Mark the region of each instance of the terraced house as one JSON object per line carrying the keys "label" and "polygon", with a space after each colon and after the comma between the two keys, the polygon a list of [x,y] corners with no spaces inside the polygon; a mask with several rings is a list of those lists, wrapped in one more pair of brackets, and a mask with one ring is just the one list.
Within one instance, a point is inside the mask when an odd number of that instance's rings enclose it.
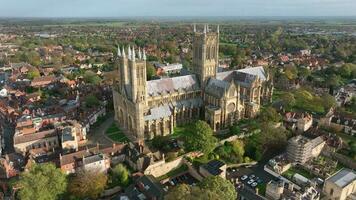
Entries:
{"label": "terraced house", "polygon": [[150,139],[158,135],[166,135],[172,133],[175,126],[187,123],[193,120],[202,118],[210,124],[214,131],[219,131],[227,128],[240,119],[253,117],[259,112],[261,101],[270,101],[272,96],[273,87],[271,78],[262,67],[247,68],[239,70],[235,70],[218,73],[217,70],[219,63],[219,27],[216,27],[216,31],[211,31],[208,26],[204,26],[204,31],[198,32],[194,26],[193,51],[193,63],[191,71],[192,73],[188,75],[149,81],[146,80],[146,56],[145,52],[139,49],[137,53],[134,48],[122,49],[118,48],[117,62],[119,74],[119,80],[113,90],[113,94],[115,111],[115,119],[120,123],[121,127],[138,139]]}

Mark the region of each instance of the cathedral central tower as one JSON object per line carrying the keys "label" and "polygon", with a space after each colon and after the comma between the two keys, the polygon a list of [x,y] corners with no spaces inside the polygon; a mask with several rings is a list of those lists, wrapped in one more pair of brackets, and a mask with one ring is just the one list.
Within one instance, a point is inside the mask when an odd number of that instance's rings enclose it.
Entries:
{"label": "cathedral central tower", "polygon": [[196,32],[196,27],[194,24],[193,50],[193,65],[192,70],[198,77],[202,88],[204,88],[208,80],[212,77],[216,78],[217,69],[219,62],[218,54],[219,50],[219,26],[217,26],[216,31],[212,32],[206,24],[202,33],[197,31]]}

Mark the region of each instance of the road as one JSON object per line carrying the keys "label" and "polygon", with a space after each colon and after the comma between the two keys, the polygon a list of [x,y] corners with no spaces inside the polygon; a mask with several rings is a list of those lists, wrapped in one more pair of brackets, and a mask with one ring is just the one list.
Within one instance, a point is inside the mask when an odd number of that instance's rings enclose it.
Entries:
{"label": "road", "polygon": [[95,144],[95,145],[97,144],[105,146],[109,146],[113,144],[113,141],[105,135],[105,131],[111,126],[114,121],[114,116],[110,113],[107,114],[109,115],[108,117],[104,122],[97,127],[91,129],[87,135],[87,137],[88,141],[87,141],[86,145]]}
{"label": "road", "polygon": [[0,118],[4,133],[4,143],[5,145],[3,154],[7,154],[12,153],[14,152],[13,141],[14,134],[15,132],[14,127],[10,124],[1,119]]}

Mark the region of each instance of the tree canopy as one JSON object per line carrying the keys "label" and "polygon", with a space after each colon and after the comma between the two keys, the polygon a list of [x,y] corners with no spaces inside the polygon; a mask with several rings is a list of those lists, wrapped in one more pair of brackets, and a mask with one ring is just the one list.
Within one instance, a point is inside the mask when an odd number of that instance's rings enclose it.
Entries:
{"label": "tree canopy", "polygon": [[185,137],[185,147],[190,151],[201,151],[205,154],[209,154],[215,147],[217,140],[213,135],[213,131],[209,125],[204,121],[199,120],[195,123],[193,127],[192,134],[188,136]]}
{"label": "tree canopy", "polygon": [[217,199],[232,200],[236,199],[237,195],[236,191],[232,183],[227,180],[222,178],[219,176],[213,176],[205,178],[198,186],[191,186],[184,184],[179,185],[173,188],[169,191],[165,197],[165,199],[170,200],[215,200]]}
{"label": "tree canopy", "polygon": [[20,178],[18,184],[20,187],[19,195],[20,199],[25,200],[34,200],[32,199],[41,200],[55,200],[59,198],[59,196],[65,193],[67,185],[66,174],[62,173],[60,169],[57,169],[55,165],[50,163],[44,164],[33,164],[29,170],[29,171],[21,173]]}
{"label": "tree canopy", "polygon": [[108,178],[107,177],[104,173],[102,173],[95,171],[85,171],[83,170],[71,177],[68,186],[68,192],[73,196],[80,198],[86,198],[97,199],[104,190],[107,183]]}
{"label": "tree canopy", "polygon": [[126,167],[122,164],[118,164],[112,169],[113,177],[114,181],[119,183],[119,185],[124,186],[126,186],[129,182],[129,173]]}

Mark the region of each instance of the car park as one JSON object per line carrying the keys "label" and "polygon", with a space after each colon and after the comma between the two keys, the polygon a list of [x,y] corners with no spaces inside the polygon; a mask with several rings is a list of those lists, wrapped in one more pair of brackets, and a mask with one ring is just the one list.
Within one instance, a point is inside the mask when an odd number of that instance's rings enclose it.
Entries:
{"label": "car park", "polygon": [[243,181],[247,179],[249,177],[247,175],[243,175],[241,178],[242,181],[243,179]]}

